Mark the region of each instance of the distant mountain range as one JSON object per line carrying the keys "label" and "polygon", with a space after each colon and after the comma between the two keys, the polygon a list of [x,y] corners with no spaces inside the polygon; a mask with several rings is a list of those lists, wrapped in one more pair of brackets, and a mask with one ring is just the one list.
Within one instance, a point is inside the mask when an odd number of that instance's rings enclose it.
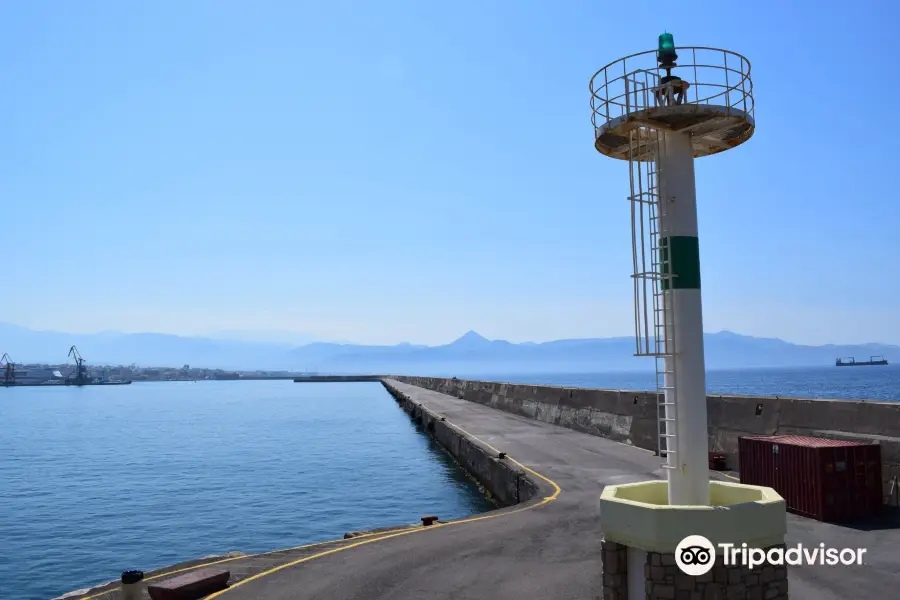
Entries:
{"label": "distant mountain range", "polygon": [[[133,363],[143,367],[179,367],[185,364],[195,367],[243,370],[283,370],[340,373],[385,373],[453,375],[598,372],[653,369],[652,359],[634,357],[634,340],[629,337],[593,339],[568,339],[539,343],[513,343],[501,340],[488,340],[472,330],[450,344],[431,346],[406,344],[379,346],[318,342],[302,345],[233,339],[239,332],[225,333],[211,337],[190,337],[165,334],[104,332],[93,334],[73,334],[34,330],[0,322],[0,353],[6,351],[16,363],[64,363],[70,345],[76,345],[89,364],[127,365]],[[751,337],[725,331],[705,335],[706,366],[711,369],[724,368],[833,365],[835,358],[854,356],[858,360],[882,354],[893,364],[900,362],[900,346],[879,344],[806,346],[794,344],[777,339]],[[266,332],[270,339],[276,332]]]}

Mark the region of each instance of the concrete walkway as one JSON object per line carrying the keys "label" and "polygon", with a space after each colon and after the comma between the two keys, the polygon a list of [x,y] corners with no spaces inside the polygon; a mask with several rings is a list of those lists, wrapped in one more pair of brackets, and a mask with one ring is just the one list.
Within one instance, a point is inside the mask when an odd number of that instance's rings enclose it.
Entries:
{"label": "concrete walkway", "polygon": [[[397,389],[462,429],[554,482],[539,480],[543,493],[527,505],[522,505],[431,528],[418,528],[236,560],[221,565],[232,569],[232,588],[210,597],[226,600],[283,600],[305,598],[392,600],[521,600],[599,600],[601,593],[599,495],[604,486],[663,477],[659,458],[646,451],[400,383],[391,382]],[[790,571],[790,597],[797,600],[845,600],[852,597],[891,598],[900,595],[900,528],[862,531],[789,516],[788,544],[867,548],[867,564],[861,567],[793,567]],[[102,589],[80,598],[93,598]],[[98,597],[114,599],[115,592]]]}

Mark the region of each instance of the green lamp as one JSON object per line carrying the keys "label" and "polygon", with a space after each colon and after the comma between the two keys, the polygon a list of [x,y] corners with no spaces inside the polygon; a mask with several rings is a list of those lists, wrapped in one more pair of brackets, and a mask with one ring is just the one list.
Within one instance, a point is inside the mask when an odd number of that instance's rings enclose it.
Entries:
{"label": "green lamp", "polygon": [[661,66],[674,66],[674,63],[678,56],[675,51],[674,36],[670,33],[664,33],[659,36],[658,44],[657,59]]}

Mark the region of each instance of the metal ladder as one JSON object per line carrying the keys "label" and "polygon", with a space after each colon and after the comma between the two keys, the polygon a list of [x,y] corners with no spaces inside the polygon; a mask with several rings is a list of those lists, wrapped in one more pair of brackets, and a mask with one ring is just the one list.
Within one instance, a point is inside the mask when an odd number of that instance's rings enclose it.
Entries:
{"label": "metal ladder", "polygon": [[[631,207],[636,356],[651,356],[655,358],[658,434],[657,453],[668,458],[663,468],[676,468],[673,454],[677,456],[676,418],[676,373],[672,367],[675,353],[673,312],[670,307],[674,296],[665,290],[671,289],[671,274],[668,248],[664,248],[662,242],[665,238],[665,206],[660,200],[661,157],[665,151],[664,132],[639,126],[630,132],[629,157],[630,193],[628,197]],[[639,77],[626,78],[626,102],[629,110],[639,110],[657,102],[645,73],[642,82]]]}
{"label": "metal ladder", "polygon": [[[674,312],[671,308],[674,301],[674,295],[665,291],[671,288],[671,273],[668,248],[661,247],[659,241],[666,238],[659,227],[650,238],[655,262],[652,266],[653,271],[659,275],[654,281],[653,289],[654,333],[657,399],[658,453],[668,459],[662,466],[666,468],[675,468],[675,460],[668,460],[669,455],[673,455],[677,458],[676,414],[677,392],[676,380],[677,374],[673,364],[675,355],[674,324]],[[656,223],[665,222],[659,217],[663,209],[657,202],[655,218]]]}

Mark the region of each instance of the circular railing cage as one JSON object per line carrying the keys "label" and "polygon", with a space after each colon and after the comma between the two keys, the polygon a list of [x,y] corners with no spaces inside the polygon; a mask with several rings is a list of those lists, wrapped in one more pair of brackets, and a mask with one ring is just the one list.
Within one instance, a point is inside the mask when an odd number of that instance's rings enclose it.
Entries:
{"label": "circular railing cage", "polygon": [[[678,47],[676,64],[670,72],[689,84],[677,102],[681,105],[698,107],[690,110],[706,112],[705,106],[720,115],[739,119],[746,124],[747,130],[744,139],[750,138],[754,124],[754,102],[752,81],[750,77],[750,63],[744,56],[727,50],[704,47]],[[649,50],[619,59],[598,70],[590,80],[592,119],[596,137],[635,113],[646,112],[674,103],[671,98],[660,93],[662,79],[667,75],[666,69],[657,63],[657,50]]]}

